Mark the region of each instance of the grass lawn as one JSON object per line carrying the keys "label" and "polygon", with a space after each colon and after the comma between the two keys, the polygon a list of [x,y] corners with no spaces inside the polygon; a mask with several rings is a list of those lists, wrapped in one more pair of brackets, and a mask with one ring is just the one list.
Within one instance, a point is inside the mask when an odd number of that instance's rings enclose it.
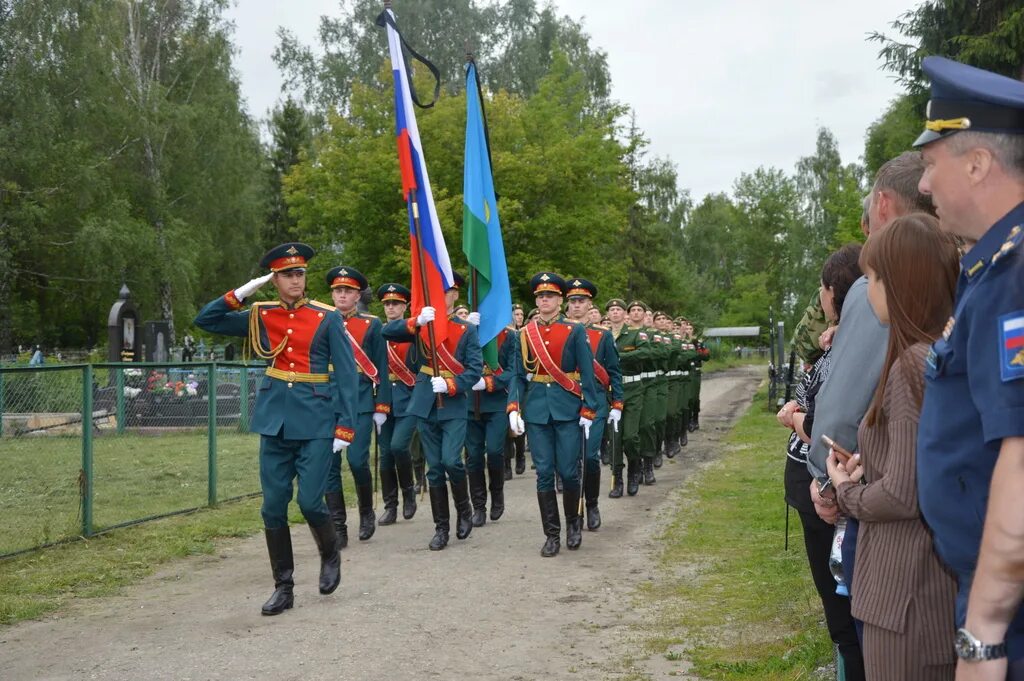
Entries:
{"label": "grass lawn", "polygon": [[[180,433],[149,435],[104,433],[93,438],[93,522],[95,530],[146,517],[206,505],[208,497],[207,435],[205,429]],[[0,530],[0,554],[11,552],[82,534],[80,502],[81,437],[50,436],[0,439],[0,460],[4,473],[0,488],[0,517],[5,518]],[[259,436],[224,427],[217,434],[218,500],[259,491],[257,455]]]}
{"label": "grass lawn", "polygon": [[756,679],[760,680],[807,679],[832,659],[832,647],[824,626],[821,608],[806,562],[798,516],[791,512],[790,549],[784,552],[785,510],[782,479],[786,433],[763,407],[768,399],[763,385],[749,410],[723,442],[724,450],[718,460],[689,479],[684,490],[684,502],[664,534],[657,578],[642,589],[639,597],[657,613],[641,632],[649,652],[663,655],[670,660],[686,657],[694,663],[693,672],[703,678],[721,680]]}

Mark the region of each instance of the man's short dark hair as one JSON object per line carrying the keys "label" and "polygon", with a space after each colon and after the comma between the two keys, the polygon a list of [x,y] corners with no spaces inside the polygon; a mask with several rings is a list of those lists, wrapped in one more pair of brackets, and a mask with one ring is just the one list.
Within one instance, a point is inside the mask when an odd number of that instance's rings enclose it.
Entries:
{"label": "man's short dark hair", "polygon": [[930,196],[922,193],[918,190],[918,185],[925,169],[925,163],[920,151],[907,151],[883,164],[877,173],[873,187],[873,192],[886,190],[894,195],[904,213],[922,212],[934,215],[935,211]]}

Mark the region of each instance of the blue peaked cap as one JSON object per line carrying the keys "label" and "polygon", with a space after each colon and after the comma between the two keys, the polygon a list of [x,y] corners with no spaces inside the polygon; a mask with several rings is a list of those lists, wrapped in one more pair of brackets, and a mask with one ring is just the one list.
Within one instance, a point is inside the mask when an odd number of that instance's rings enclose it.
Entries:
{"label": "blue peaked cap", "polygon": [[918,147],[964,130],[1008,134],[1024,134],[1024,82],[938,56],[930,56],[923,60],[922,69],[931,81],[931,98],[928,104],[926,129],[913,144]]}

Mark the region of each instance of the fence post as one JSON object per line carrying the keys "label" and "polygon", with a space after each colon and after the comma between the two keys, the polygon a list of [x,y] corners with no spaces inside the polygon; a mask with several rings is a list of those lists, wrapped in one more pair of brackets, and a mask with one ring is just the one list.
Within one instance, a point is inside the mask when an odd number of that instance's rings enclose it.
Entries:
{"label": "fence post", "polygon": [[92,421],[93,404],[92,383],[93,379],[92,364],[85,364],[82,373],[83,386],[82,399],[82,468],[80,488],[82,507],[82,530],[83,536],[91,536],[93,531],[93,456]]}
{"label": "fence post", "polygon": [[0,437],[4,436],[3,435],[3,425],[4,403],[4,373],[0,370]]}
{"label": "fence post", "polygon": [[117,433],[123,435],[125,428],[125,397],[124,392],[125,388],[124,373],[123,366],[114,367],[116,383],[116,411]]}
{"label": "fence post", "polygon": [[216,440],[217,426],[217,372],[216,361],[210,363],[208,370],[207,392],[208,400],[208,505],[212,506],[217,503],[217,444]]}
{"label": "fence post", "polygon": [[240,388],[240,409],[239,432],[248,432],[249,428],[249,367],[246,366],[241,369]]}

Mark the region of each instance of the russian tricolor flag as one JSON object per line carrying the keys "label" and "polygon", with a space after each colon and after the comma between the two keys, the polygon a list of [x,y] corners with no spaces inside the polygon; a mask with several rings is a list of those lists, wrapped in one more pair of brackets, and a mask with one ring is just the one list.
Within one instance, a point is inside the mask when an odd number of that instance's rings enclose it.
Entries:
{"label": "russian tricolor flag", "polygon": [[[400,37],[393,26],[394,14],[389,7],[385,10],[391,19],[386,25],[394,84],[396,119],[396,131],[403,192],[408,207],[411,253],[411,313],[414,318],[427,303],[439,310],[434,323],[434,340],[440,344],[447,336],[447,318],[444,294],[454,283],[451,264],[434,203],[411,97],[407,68],[402,50]],[[416,218],[419,222],[419,241],[417,241]],[[422,245],[423,261],[419,260]]]}

